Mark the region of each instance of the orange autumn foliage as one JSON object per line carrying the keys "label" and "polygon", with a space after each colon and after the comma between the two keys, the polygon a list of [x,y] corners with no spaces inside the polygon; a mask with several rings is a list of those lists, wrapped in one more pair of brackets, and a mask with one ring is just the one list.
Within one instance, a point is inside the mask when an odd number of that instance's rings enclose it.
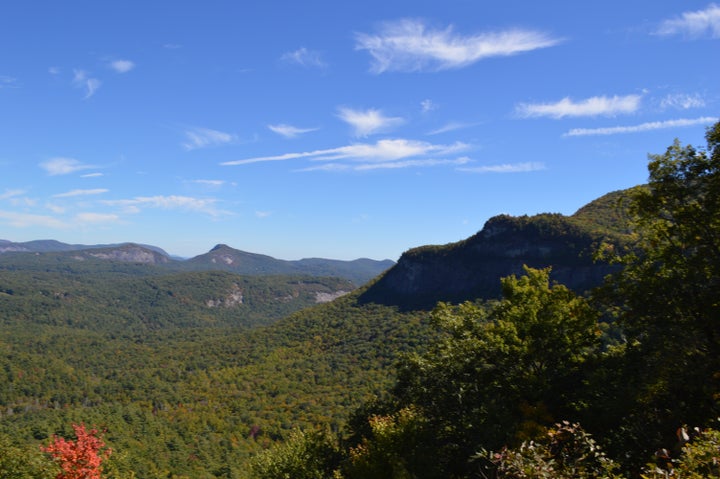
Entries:
{"label": "orange autumn foliage", "polygon": [[86,430],[85,425],[73,425],[77,440],[67,440],[61,437],[55,436],[49,445],[41,448],[44,452],[49,453],[62,470],[55,479],[101,479],[102,463],[111,453],[111,449],[106,448],[100,432],[96,429]]}

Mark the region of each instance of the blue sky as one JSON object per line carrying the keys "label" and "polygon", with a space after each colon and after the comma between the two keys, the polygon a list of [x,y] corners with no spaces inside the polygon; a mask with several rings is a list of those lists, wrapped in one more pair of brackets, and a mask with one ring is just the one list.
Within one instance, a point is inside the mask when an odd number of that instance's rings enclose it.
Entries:
{"label": "blue sky", "polygon": [[459,241],[475,233],[495,214],[571,213],[602,194],[645,182],[648,153],[661,153],[678,137],[684,144],[704,145],[704,129],[718,119],[720,107],[720,4],[692,1],[533,2],[512,0],[314,1],[24,1],[3,2],[0,23],[0,238],[15,241],[51,238],[70,243],[96,244],[130,241],[157,245],[174,255],[195,256],[219,243],[284,259],[310,257],[396,259],[410,247]]}

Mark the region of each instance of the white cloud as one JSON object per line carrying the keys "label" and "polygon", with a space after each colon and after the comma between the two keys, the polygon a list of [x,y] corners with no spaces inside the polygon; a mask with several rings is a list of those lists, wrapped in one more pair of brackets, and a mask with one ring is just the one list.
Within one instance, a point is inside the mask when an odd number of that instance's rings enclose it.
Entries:
{"label": "white cloud", "polygon": [[188,141],[181,145],[187,150],[191,150],[231,143],[237,140],[236,135],[206,128],[194,128],[184,131]]}
{"label": "white cloud", "polygon": [[536,117],[548,117],[559,119],[564,117],[597,116],[601,115],[606,116],[633,113],[639,109],[642,96],[634,94],[632,95],[606,97],[608,96],[597,96],[576,102],[567,97],[555,103],[521,104],[516,107],[516,113],[525,118]]}
{"label": "white cloud", "polygon": [[272,131],[278,134],[287,138],[295,138],[300,135],[310,132],[317,131],[319,128],[300,128],[285,124],[278,124],[276,125],[268,125],[268,128]]}
{"label": "white cloud", "polygon": [[272,215],[272,212],[266,211],[257,211],[256,210],[255,215],[257,218],[264,218],[268,217]]}
{"label": "white cloud", "polygon": [[109,63],[109,67],[113,70],[118,73],[126,73],[130,71],[136,67],[133,61],[127,60],[116,60]]}
{"label": "white cloud", "polygon": [[310,50],[304,47],[302,47],[294,51],[284,53],[281,57],[281,61],[288,63],[295,64],[305,67],[323,68],[327,67],[326,63],[323,61],[319,52]]}
{"label": "white cloud", "polygon": [[14,227],[22,228],[36,226],[58,229],[66,228],[70,226],[69,224],[50,216],[20,213],[4,211],[0,211],[0,220],[9,224]]}
{"label": "white cloud", "polygon": [[84,88],[86,93],[84,99],[87,99],[93,96],[97,90],[101,85],[100,79],[89,77],[87,72],[83,70],[76,69],[72,71],[74,72],[73,83],[77,88]]}
{"label": "white cloud", "polygon": [[217,200],[213,198],[196,198],[184,196],[172,195],[169,196],[158,195],[147,197],[136,197],[131,199],[117,200],[106,200],[101,203],[112,206],[117,206],[125,208],[125,211],[131,213],[139,213],[143,207],[155,208],[169,210],[184,210],[204,213],[213,216],[218,216],[223,213],[215,208]]}
{"label": "white cloud", "polygon": [[428,155],[445,156],[469,149],[469,145],[459,142],[449,145],[438,145],[420,141],[401,139],[388,139],[379,141],[373,144],[359,143],[337,148],[284,154],[275,156],[257,157],[220,163],[221,165],[232,166],[271,161],[283,161],[297,159],[307,159],[311,161],[324,161],[347,160],[366,163],[373,162],[379,163],[428,156]]}
{"label": "white cloud", "polygon": [[435,110],[437,107],[432,100],[428,99],[426,99],[420,102],[422,112],[425,113]]}
{"label": "white cloud", "polygon": [[370,70],[377,73],[388,71],[420,71],[427,70],[436,71],[464,67],[486,58],[498,56],[506,56],[556,45],[561,41],[541,32],[518,29],[464,36],[455,33],[452,26],[439,30],[427,27],[422,21],[406,19],[395,22],[386,22],[377,34],[356,34],[356,49],[368,51],[374,60]]}
{"label": "white cloud", "polygon": [[66,209],[65,207],[58,205],[50,203],[45,203],[45,207],[51,211],[56,214],[61,214],[65,213]]}
{"label": "white cloud", "polygon": [[630,126],[623,126],[600,128],[580,128],[572,129],[562,136],[580,136],[603,135],[608,135],[629,133],[633,133],[663,129],[692,126],[705,124],[708,125],[720,120],[715,117],[702,117],[695,119],[682,119],[653,122],[649,122],[638,125]]}
{"label": "white cloud", "polygon": [[472,127],[477,125],[477,123],[467,123],[455,122],[451,122],[443,126],[434,130],[428,132],[429,135],[435,135],[444,133]]}
{"label": "white cloud", "polygon": [[87,213],[78,213],[75,217],[75,222],[83,224],[108,223],[114,223],[119,221],[119,216],[115,214],[111,214],[95,213],[85,212]]}
{"label": "white cloud", "polygon": [[662,99],[660,104],[661,108],[688,109],[705,107],[705,100],[699,95],[677,94],[671,94]]}
{"label": "white cloud", "polygon": [[104,176],[103,173],[96,172],[94,173],[90,173],[82,175],[79,175],[83,178],[87,178],[100,177]]}
{"label": "white cloud", "polygon": [[712,38],[720,38],[720,6],[715,4],[710,4],[706,9],[695,11],[682,13],[680,17],[664,21],[654,33],[665,36],[681,34],[693,37],[699,37],[708,35]]}
{"label": "white cloud", "polygon": [[23,195],[27,192],[26,191],[21,189],[6,189],[4,193],[0,193],[0,200],[3,200],[12,198]]}
{"label": "white cloud", "polygon": [[404,119],[399,117],[386,117],[381,110],[375,109],[369,109],[364,111],[349,109],[351,108],[340,107],[338,113],[338,117],[353,127],[355,136],[360,137],[365,137],[371,134],[388,130],[393,127],[404,123]]}
{"label": "white cloud", "polygon": [[108,189],[76,189],[68,192],[59,194],[53,195],[54,198],[63,198],[81,196],[96,195],[105,193],[109,191]]}
{"label": "white cloud", "polygon": [[428,167],[446,165],[461,165],[469,163],[471,159],[465,157],[454,159],[428,159],[406,160],[389,162],[375,163],[366,163],[358,165],[355,169],[360,170],[387,169],[396,169],[414,167]]}
{"label": "white cloud", "polygon": [[199,179],[197,180],[191,180],[192,183],[194,183],[210,187],[216,188],[221,186],[227,183],[223,180],[209,180]]}
{"label": "white cloud", "polygon": [[56,157],[41,163],[39,166],[44,169],[49,175],[53,176],[69,174],[74,172],[96,167],[92,165],[86,165],[75,159],[60,157]]}
{"label": "white cloud", "polygon": [[544,170],[546,166],[542,163],[536,162],[523,162],[525,163],[506,164],[492,165],[475,167],[457,168],[460,171],[475,173],[520,173]]}

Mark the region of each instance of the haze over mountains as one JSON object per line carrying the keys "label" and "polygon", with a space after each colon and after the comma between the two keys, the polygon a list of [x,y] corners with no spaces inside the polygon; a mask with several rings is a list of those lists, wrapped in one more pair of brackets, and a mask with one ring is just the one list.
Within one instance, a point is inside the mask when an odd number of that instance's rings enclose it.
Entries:
{"label": "haze over mountains", "polygon": [[155,246],[132,243],[97,245],[68,244],[53,240],[39,240],[24,242],[14,242],[7,240],[0,240],[0,255],[10,253],[28,253],[51,254],[76,260],[99,259],[158,265],[162,265],[175,271],[200,271],[213,270],[226,271],[244,275],[302,275],[335,277],[347,279],[360,286],[392,266],[394,262],[390,260],[379,261],[365,258],[348,261],[319,258],[307,258],[293,261],[277,259],[269,256],[238,250],[223,244],[217,245],[208,252],[186,260],[171,256],[161,248]]}
{"label": "haze over mountains", "polygon": [[3,410],[0,431],[30,445],[77,420],[106,425],[113,433],[113,448],[126,454],[121,465],[141,477],[158,477],[160,469],[186,477],[246,477],[248,455],[285,438],[296,428],[312,428],[321,423],[338,429],[364,400],[388,387],[394,379],[393,366],[402,354],[424,350],[432,335],[427,313],[439,301],[457,302],[497,297],[500,276],[518,273],[523,264],[553,268],[555,278],[580,291],[599,283],[610,266],[592,261],[592,250],[602,242],[622,247],[629,243],[627,225],[615,207],[625,192],[616,192],[595,200],[571,216],[548,214],[525,217],[492,217],[476,235],[456,243],[410,249],[397,261],[303,259],[289,262],[220,245],[188,261],[174,259],[159,248],[129,243],[117,245],[69,245],[51,240],[22,243],[0,241],[0,321],[7,335],[7,355],[0,355],[0,370],[8,371],[5,379],[12,387],[0,395]]}

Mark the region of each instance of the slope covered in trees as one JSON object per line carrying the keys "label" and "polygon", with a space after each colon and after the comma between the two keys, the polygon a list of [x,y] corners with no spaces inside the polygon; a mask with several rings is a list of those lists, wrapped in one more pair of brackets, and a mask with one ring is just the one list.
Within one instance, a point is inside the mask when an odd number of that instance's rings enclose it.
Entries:
{"label": "slope covered in trees", "polygon": [[[237,478],[242,477],[478,477],[637,477],[660,447],[669,450],[658,462],[687,476],[706,477],[719,453],[712,420],[719,416],[717,373],[720,369],[717,294],[720,277],[720,124],[709,130],[707,151],[675,144],[664,154],[651,157],[649,185],[613,195],[579,211],[570,222],[556,215],[498,220],[503,232],[537,233],[558,243],[554,257],[577,261],[577,255],[562,251],[562,244],[580,244],[583,252],[604,242],[605,261],[617,265],[612,278],[591,295],[554,283],[551,270],[530,267],[494,280],[499,295],[488,301],[470,291],[455,304],[441,304],[432,313],[369,300],[364,289],[303,310],[259,326],[272,313],[263,309],[254,320],[212,301],[238,297],[236,286],[249,295],[252,287],[243,277],[221,272],[161,274],[148,266],[104,261],[104,274],[93,276],[94,262],[57,259],[52,269],[37,258],[22,268],[0,269],[3,334],[0,338],[0,461],[0,471],[42,471],[44,458],[36,452],[55,436],[73,438],[73,425],[86,424],[105,431],[104,442],[114,451],[107,460],[107,477]],[[259,298],[295,297],[312,300],[311,290],[292,290],[310,281],[297,279],[278,283],[256,283]],[[627,207],[614,216],[601,213],[621,195]],[[686,449],[674,451],[679,427],[680,437]],[[430,256],[441,258],[444,248],[430,248]],[[110,306],[122,294],[123,309]],[[633,249],[622,249],[629,237]]]}
{"label": "slope covered in trees", "polygon": [[521,274],[524,265],[540,268],[552,267],[552,278],[581,293],[601,284],[604,277],[618,268],[603,261],[596,261],[595,253],[600,244],[612,245],[620,250],[632,244],[627,217],[622,204],[629,191],[621,191],[608,194],[586,205],[573,215],[545,214],[516,217],[501,215],[488,220],[480,232],[460,242],[437,246],[426,246],[412,249],[404,253],[396,265],[383,274],[362,296],[361,301],[384,303],[412,309],[430,309],[439,301],[459,302],[469,298],[491,299],[500,296],[499,278],[513,274]]}
{"label": "slope covered in trees", "polygon": [[[637,240],[632,252],[614,257],[623,266],[587,299],[551,282],[549,271],[527,268],[523,277],[509,276],[502,280],[502,299],[484,304],[439,305],[432,314],[439,336],[424,353],[411,355],[402,361],[395,385],[380,399],[359,410],[344,437],[309,435],[295,437],[286,445],[260,456],[255,465],[257,477],[307,477],[386,478],[403,477],[434,478],[488,477],[509,478],[717,477],[720,451],[716,421],[719,413],[720,332],[718,325],[720,278],[720,126],[719,122],[707,131],[707,149],[701,150],[675,142],[664,154],[651,156],[648,185],[628,192],[628,211]],[[621,333],[613,339],[607,320]],[[306,461],[297,461],[296,451],[304,452]],[[603,250],[608,256],[617,255],[613,249]]]}

